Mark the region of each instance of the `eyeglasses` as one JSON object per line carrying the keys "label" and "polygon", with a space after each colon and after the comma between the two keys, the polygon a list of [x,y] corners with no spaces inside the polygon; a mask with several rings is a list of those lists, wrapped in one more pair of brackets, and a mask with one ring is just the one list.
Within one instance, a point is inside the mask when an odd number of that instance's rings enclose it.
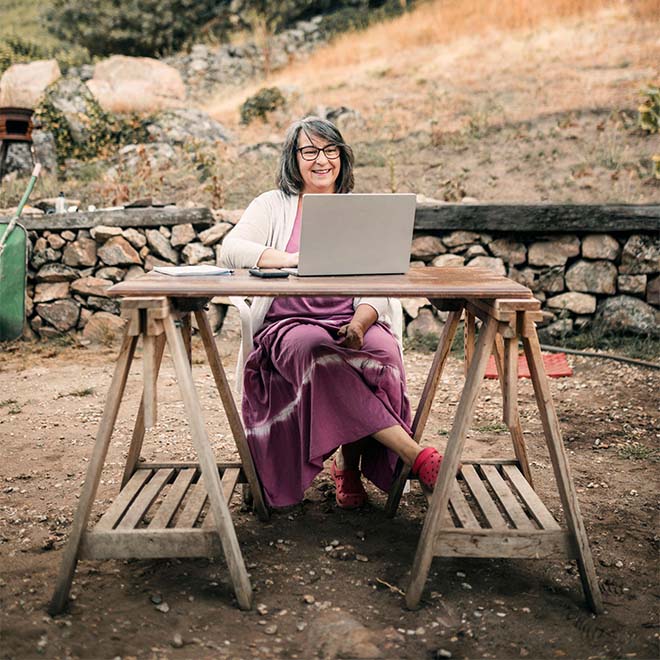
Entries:
{"label": "eyeglasses", "polygon": [[326,158],[330,160],[337,159],[340,155],[341,151],[339,146],[335,144],[330,144],[323,148],[319,148],[312,146],[307,146],[296,149],[301,155],[302,159],[306,161],[312,161],[316,160],[321,152],[323,152]]}

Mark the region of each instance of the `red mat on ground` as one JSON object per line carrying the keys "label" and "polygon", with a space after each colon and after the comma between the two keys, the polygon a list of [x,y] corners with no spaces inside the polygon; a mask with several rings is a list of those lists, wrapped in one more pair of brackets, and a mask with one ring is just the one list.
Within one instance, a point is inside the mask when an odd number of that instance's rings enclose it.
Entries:
{"label": "red mat on ground", "polygon": [[[542,355],[544,367],[547,375],[554,378],[572,376],[573,372],[567,361],[566,353],[551,353]],[[518,361],[518,378],[530,378],[529,368],[524,354],[520,354]],[[485,378],[494,379],[498,377],[496,364],[494,355],[491,355],[486,369]]]}

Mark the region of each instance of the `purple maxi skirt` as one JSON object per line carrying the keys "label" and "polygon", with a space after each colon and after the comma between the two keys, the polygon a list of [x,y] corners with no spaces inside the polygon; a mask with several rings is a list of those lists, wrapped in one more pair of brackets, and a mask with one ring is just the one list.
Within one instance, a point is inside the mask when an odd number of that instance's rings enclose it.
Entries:
{"label": "purple maxi skirt", "polygon": [[[363,346],[359,351],[340,347],[336,331],[351,320],[354,310],[351,298],[291,298],[276,298],[267,316],[265,325],[255,337],[255,348],[248,357],[244,373],[244,392],[242,408],[249,446],[269,505],[276,507],[288,506],[302,501],[305,491],[323,467],[323,462],[341,445],[354,442],[382,429],[399,424],[410,433],[410,405],[407,397],[402,358],[397,341],[386,326],[378,322],[367,331]],[[361,468],[364,475],[382,490],[388,490],[393,480],[398,455],[371,438],[363,451]]]}

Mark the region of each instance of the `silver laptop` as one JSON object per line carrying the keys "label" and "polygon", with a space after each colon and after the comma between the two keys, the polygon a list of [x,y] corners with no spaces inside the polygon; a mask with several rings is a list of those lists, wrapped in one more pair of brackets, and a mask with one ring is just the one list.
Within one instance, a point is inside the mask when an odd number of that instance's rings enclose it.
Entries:
{"label": "silver laptop", "polygon": [[303,196],[298,268],[291,271],[300,276],[380,274],[396,274],[408,271],[417,197],[413,194],[308,194]]}

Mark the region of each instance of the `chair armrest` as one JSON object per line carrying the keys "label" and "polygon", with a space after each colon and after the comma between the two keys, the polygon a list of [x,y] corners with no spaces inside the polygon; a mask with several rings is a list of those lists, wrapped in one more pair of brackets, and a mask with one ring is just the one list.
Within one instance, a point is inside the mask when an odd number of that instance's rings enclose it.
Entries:
{"label": "chair armrest", "polygon": [[242,383],[243,369],[249,355],[253,348],[253,332],[250,308],[247,303],[246,298],[238,296],[229,296],[229,302],[237,308],[239,312],[241,329],[241,344],[238,357],[235,376],[235,388],[238,395],[242,396]]}

